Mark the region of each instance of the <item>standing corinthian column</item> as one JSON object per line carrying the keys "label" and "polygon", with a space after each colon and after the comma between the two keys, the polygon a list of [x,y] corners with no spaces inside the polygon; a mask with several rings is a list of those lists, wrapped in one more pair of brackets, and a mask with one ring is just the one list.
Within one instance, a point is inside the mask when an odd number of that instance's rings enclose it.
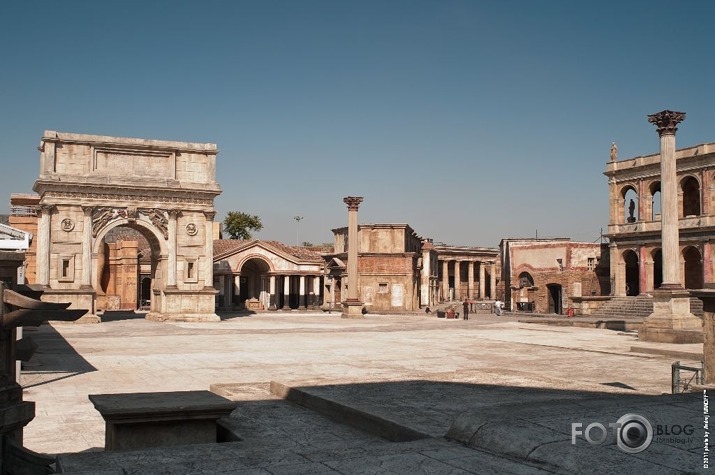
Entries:
{"label": "standing corinthian column", "polygon": [[653,305],[653,313],[646,318],[639,332],[639,340],[672,343],[698,343],[703,341],[702,321],[690,313],[690,293],[683,288],[680,279],[680,266],[677,180],[675,150],[675,134],[678,125],[685,117],[684,113],[666,110],[648,116],[648,121],[656,125],[660,137],[661,191],[661,226],[663,279],[660,288],[652,291]]}
{"label": "standing corinthian column", "polygon": [[648,116],[649,122],[655,124],[660,138],[661,198],[661,211],[662,255],[663,280],[660,289],[683,289],[680,280],[679,237],[678,216],[678,197],[675,152],[675,134],[677,130],[677,126],[685,117],[685,113],[666,110]]}
{"label": "standing corinthian column", "polygon": [[348,297],[343,303],[343,318],[363,318],[362,311],[362,303],[359,299],[358,264],[358,249],[359,245],[358,232],[358,223],[357,214],[360,203],[363,201],[363,197],[354,197],[350,196],[343,199],[344,203],[348,205],[348,260],[347,264],[348,278]]}

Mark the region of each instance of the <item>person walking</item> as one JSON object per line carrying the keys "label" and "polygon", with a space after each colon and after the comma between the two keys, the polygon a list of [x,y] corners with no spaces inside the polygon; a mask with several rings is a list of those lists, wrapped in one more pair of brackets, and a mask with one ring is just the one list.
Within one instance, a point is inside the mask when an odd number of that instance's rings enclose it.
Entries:
{"label": "person walking", "polygon": [[468,299],[465,298],[464,302],[463,303],[463,318],[464,320],[468,320],[469,314],[469,303]]}
{"label": "person walking", "polygon": [[495,312],[496,316],[500,316],[502,315],[502,311],[503,303],[499,300],[497,300],[494,304]]}

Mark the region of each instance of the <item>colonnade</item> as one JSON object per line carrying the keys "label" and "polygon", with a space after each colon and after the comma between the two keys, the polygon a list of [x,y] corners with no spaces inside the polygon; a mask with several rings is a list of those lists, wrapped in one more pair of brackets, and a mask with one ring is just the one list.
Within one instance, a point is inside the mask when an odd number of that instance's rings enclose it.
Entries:
{"label": "colonnade", "polygon": [[[492,261],[484,261],[476,259],[469,259],[459,258],[457,259],[438,259],[442,269],[441,276],[441,288],[442,292],[441,297],[443,301],[452,298],[456,300],[461,300],[465,298],[479,300],[490,299],[494,299],[496,295],[496,262]],[[462,280],[462,265],[467,265],[467,274],[466,289],[463,290]],[[454,281],[451,287],[449,280],[450,274],[449,270],[451,262],[452,264]],[[478,265],[478,280],[475,282],[475,265]],[[487,280],[487,271],[489,274],[489,293],[486,284]],[[450,289],[454,290],[454,294],[450,294]],[[467,295],[463,295],[465,290]]]}
{"label": "colonnade", "polygon": [[310,309],[319,307],[322,301],[322,274],[249,273],[245,275],[239,274],[224,275],[224,306],[231,308],[241,303],[242,296],[248,301],[255,298],[260,304],[260,309],[280,310],[303,309]]}

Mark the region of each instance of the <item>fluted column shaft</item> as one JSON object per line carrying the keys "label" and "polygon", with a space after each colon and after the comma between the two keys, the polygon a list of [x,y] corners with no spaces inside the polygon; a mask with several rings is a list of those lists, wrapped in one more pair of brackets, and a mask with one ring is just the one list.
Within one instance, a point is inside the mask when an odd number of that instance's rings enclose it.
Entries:
{"label": "fluted column shaft", "polygon": [[675,134],[662,134],[660,138],[661,152],[661,212],[663,265],[663,285],[680,287],[679,268],[679,237],[677,204],[678,200],[675,153]]}
{"label": "fluted column shaft", "polygon": [[485,298],[485,279],[486,281],[485,272],[485,262],[481,261],[480,260],[479,266],[480,264],[479,271],[479,299],[481,300]]}

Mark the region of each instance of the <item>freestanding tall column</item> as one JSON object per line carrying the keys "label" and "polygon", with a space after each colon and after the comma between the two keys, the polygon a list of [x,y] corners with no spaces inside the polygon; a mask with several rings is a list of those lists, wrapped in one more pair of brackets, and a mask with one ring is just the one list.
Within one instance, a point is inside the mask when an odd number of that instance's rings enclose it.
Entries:
{"label": "freestanding tall column", "polygon": [[471,299],[474,298],[474,267],[475,261],[468,261],[468,279],[467,298]]}
{"label": "freestanding tall column", "polygon": [[485,299],[485,283],[486,285],[485,279],[486,275],[485,270],[485,262],[480,260],[479,265],[479,299],[481,300]]}
{"label": "freestanding tall column", "polygon": [[675,134],[678,125],[685,117],[685,113],[666,110],[648,116],[648,122],[655,124],[660,137],[661,187],[661,224],[663,281],[659,289],[653,291],[654,311],[647,317],[639,334],[640,340],[673,343],[694,343],[703,341],[702,321],[690,313],[690,295],[680,283],[680,266],[677,181],[675,151]]}
{"label": "freestanding tall column", "polygon": [[663,282],[660,288],[665,289],[683,289],[679,277],[679,238],[678,215],[678,199],[675,152],[675,134],[678,123],[685,119],[685,114],[681,112],[666,111],[648,116],[648,120],[656,125],[660,137],[661,173],[661,221],[663,268]]}
{"label": "freestanding tall column", "polygon": [[350,196],[343,199],[344,203],[348,205],[348,260],[347,264],[348,278],[348,297],[343,303],[343,318],[363,318],[362,309],[362,303],[359,299],[358,264],[358,248],[359,244],[358,235],[358,225],[357,214],[360,203],[363,201],[363,197],[354,197]]}

